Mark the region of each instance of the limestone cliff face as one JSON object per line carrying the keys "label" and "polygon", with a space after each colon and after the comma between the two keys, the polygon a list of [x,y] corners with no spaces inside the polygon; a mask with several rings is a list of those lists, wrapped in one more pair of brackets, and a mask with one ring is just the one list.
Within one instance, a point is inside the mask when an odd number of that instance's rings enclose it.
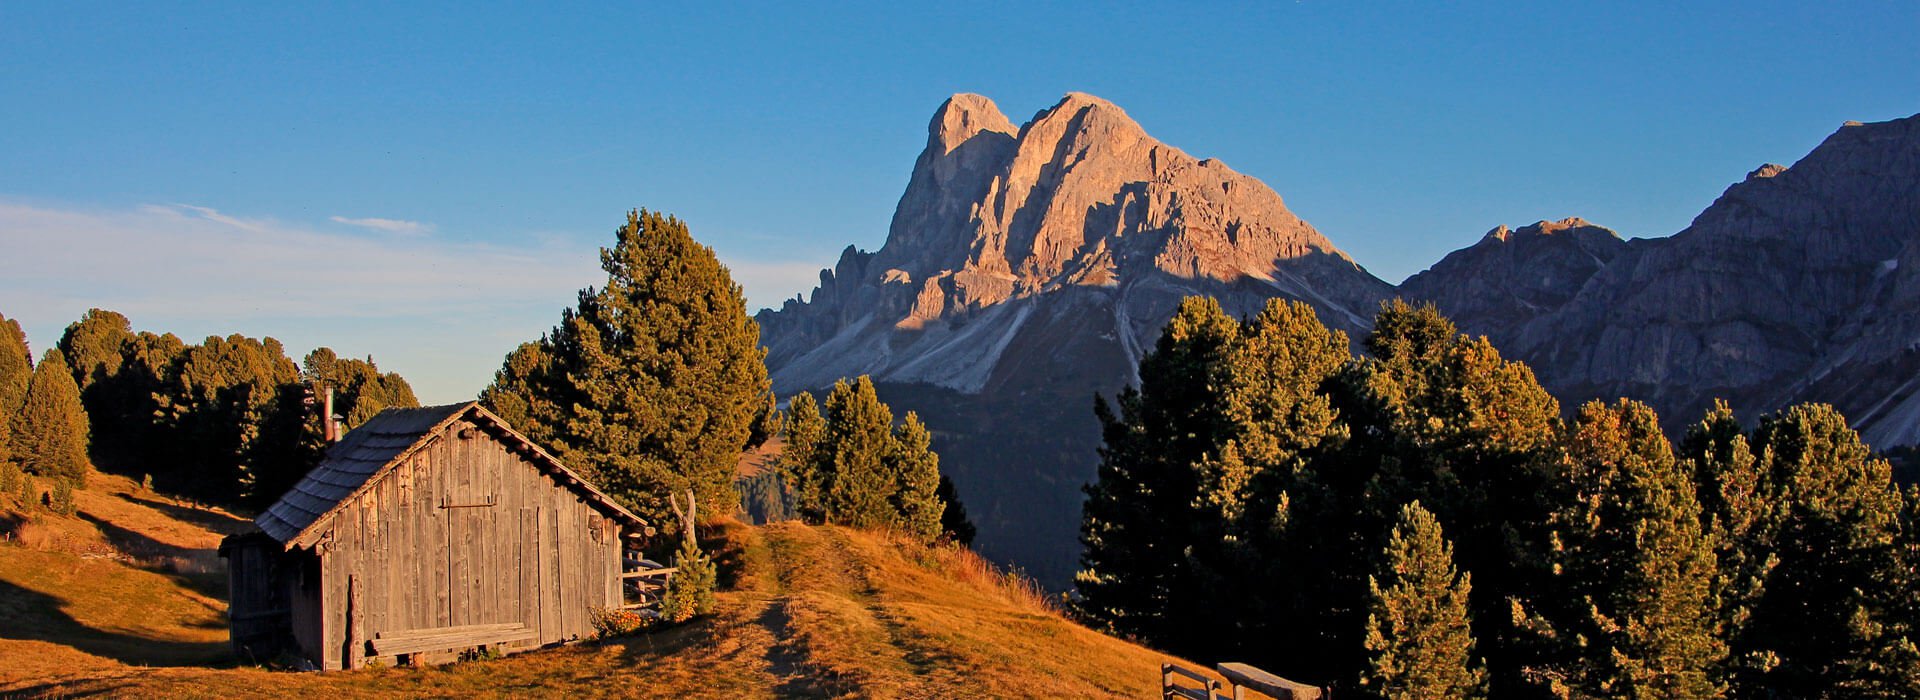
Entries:
{"label": "limestone cliff face", "polygon": [[1330,325],[1358,334],[1391,290],[1288,210],[1279,195],[1258,181],[1155,140],[1114,104],[1076,92],[1016,129],[988,98],[956,94],[937,110],[882,249],[871,253],[848,248],[808,298],[758,315],[775,389],[783,395],[825,387],[838,378],[869,374],[895,409],[919,411],[979,530],[976,548],[999,561],[1016,563],[1052,586],[1066,586],[1075,567],[1081,484],[1093,478],[1099,437],[1091,400],[1096,391],[1110,396],[1133,381],[1143,349],[1150,348],[1181,297],[1210,294],[1236,315],[1250,315],[1275,295],[1304,300]]}
{"label": "limestone cliff face", "polygon": [[1563,402],[1626,396],[1651,402],[1672,424],[1695,421],[1715,397],[1727,399],[1748,419],[1799,401],[1824,401],[1837,405],[1877,448],[1920,441],[1920,354],[1920,169],[1920,116],[1874,124],[1848,123],[1792,167],[1768,164],[1731,187],[1684,230],[1670,237],[1617,244],[1591,233],[1595,246],[1563,246],[1551,255],[1511,269],[1490,240],[1456,253],[1402,286],[1409,295],[1435,300],[1468,331],[1492,336],[1507,355],[1526,361]]}
{"label": "limestone cliff face", "polygon": [[[1285,296],[1311,302],[1330,326],[1360,330],[1391,288],[1366,272],[1285,206],[1278,193],[1214,160],[1198,160],[1149,136],[1115,104],[1075,92],[1016,130],[988,98],[956,94],[938,109],[882,249],[872,254],[849,248],[811,296],[760,315],[776,388],[786,391],[817,388],[845,375],[872,374],[877,381],[928,384],[971,394],[1056,378],[1065,370],[1081,375],[1084,390],[1110,390],[1129,377],[1181,295],[1212,293],[1238,314],[1256,310],[1268,297]],[[1008,351],[1043,352],[1086,342],[1088,333],[1103,339],[1090,355],[1010,359]]]}

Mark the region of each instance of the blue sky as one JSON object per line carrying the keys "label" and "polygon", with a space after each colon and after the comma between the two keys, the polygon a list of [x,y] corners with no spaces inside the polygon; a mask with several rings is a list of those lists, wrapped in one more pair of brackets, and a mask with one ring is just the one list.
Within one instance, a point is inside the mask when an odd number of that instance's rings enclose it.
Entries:
{"label": "blue sky", "polygon": [[1158,139],[1265,180],[1300,214],[1377,275],[1394,283],[1499,225],[1579,215],[1631,236],[1668,236],[1754,166],[1797,159],[1846,120],[1878,121],[1920,113],[1920,3],[1510,4],[1301,1],[1290,3],[847,3],[816,10],[799,3],[637,7],[545,4],[0,4],[0,314],[22,320],[37,351],[91,305],[123,310],[140,327],[197,339],[213,332],[277,336],[297,353],[324,344],[403,372],[429,401],[460,401],[484,386],[505,351],[549,327],[577,288],[596,283],[595,251],[632,206],[677,213],[730,264],[756,307],[805,291],[844,246],[879,247],[934,108],[954,91],[989,95],[1018,123],[1075,89],[1116,101]]}

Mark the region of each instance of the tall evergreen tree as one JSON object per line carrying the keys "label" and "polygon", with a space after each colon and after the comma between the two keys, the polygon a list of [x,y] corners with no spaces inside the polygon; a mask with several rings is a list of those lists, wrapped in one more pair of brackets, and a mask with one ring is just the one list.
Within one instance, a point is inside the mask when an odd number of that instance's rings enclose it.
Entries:
{"label": "tall evergreen tree", "polygon": [[1206,642],[1193,625],[1186,624],[1176,606],[1197,605],[1193,570],[1187,558],[1188,538],[1180,525],[1196,512],[1200,500],[1201,464],[1219,452],[1231,435],[1231,420],[1217,409],[1225,404],[1229,360],[1242,329],[1212,298],[1192,297],[1183,300],[1140,368],[1140,387],[1126,389],[1117,398],[1118,413],[1098,396],[1094,404],[1103,438],[1096,480],[1087,486],[1081,525],[1081,569],[1076,575],[1079,612],[1091,622],[1181,651]]}
{"label": "tall evergreen tree", "polygon": [[129,387],[119,377],[127,356],[127,346],[134,338],[128,318],[118,313],[93,307],[80,320],[68,325],[58,343],[58,347],[69,363],[91,423],[94,458],[103,468],[120,466],[128,458],[129,432],[137,421],[150,420],[151,416],[134,414],[136,396],[127,396]]}
{"label": "tall evergreen tree", "polygon": [[1717,625],[1731,652],[1715,678],[1735,689],[1756,687],[1774,662],[1771,656],[1745,643],[1752,611],[1763,591],[1765,580],[1779,559],[1765,542],[1780,505],[1762,493],[1763,477],[1746,435],[1726,402],[1718,400],[1701,421],[1689,427],[1680,445],[1681,456],[1691,465],[1703,523],[1714,548],[1717,566],[1714,583],[1717,601]]}
{"label": "tall evergreen tree", "polygon": [[1435,518],[1416,501],[1405,505],[1388,541],[1381,570],[1368,581],[1369,612],[1364,639],[1369,658],[1367,671],[1361,676],[1360,689],[1371,696],[1393,700],[1485,697],[1486,674],[1473,657],[1473,639],[1469,623],[1468,599],[1471,589],[1470,573],[1456,573],[1451,548]]}
{"label": "tall evergreen tree", "polygon": [[24,404],[14,431],[14,444],[20,464],[29,473],[62,479],[76,485],[84,485],[89,467],[87,456],[88,420],[70,370],[62,354],[56,348],[47,351],[34,369]]}
{"label": "tall evergreen tree", "polygon": [[931,436],[914,412],[909,411],[893,434],[893,444],[887,463],[895,478],[893,503],[900,532],[924,542],[931,542],[942,534],[942,518],[946,506],[938,492],[941,476],[938,465],[938,456],[930,448]]}
{"label": "tall evergreen tree", "polygon": [[164,381],[186,346],[175,336],[132,331],[128,318],[116,312],[91,308],[86,315],[66,328],[58,345],[69,360],[89,417],[93,437],[91,455],[98,466],[133,474],[166,472],[166,465],[153,463],[156,454],[164,452],[164,429],[155,425],[159,406],[154,395],[163,391]]}
{"label": "tall evergreen tree", "polygon": [[186,348],[172,365],[157,396],[163,451],[171,464],[172,488],[211,500],[262,507],[271,503],[318,459],[318,445],[305,417],[297,368],[275,338],[257,340],[236,334],[224,338],[212,335],[200,344]]}
{"label": "tall evergreen tree", "polygon": [[[1356,644],[1338,632],[1361,628],[1366,561],[1338,553],[1373,550],[1364,542],[1389,528],[1396,517],[1386,504],[1419,500],[1455,535],[1459,567],[1474,574],[1472,605],[1480,651],[1488,664],[1492,693],[1501,694],[1521,683],[1520,670],[1538,649],[1512,626],[1510,599],[1533,590],[1546,578],[1548,488],[1559,465],[1559,406],[1522,363],[1505,360],[1486,339],[1465,337],[1431,305],[1415,306],[1396,300],[1385,303],[1363,345],[1372,356],[1353,362],[1327,385],[1333,404],[1351,437],[1323,461],[1331,467],[1315,471],[1339,507],[1316,509],[1320,516],[1308,519],[1333,542],[1322,547],[1326,571],[1319,578],[1321,589],[1309,606],[1323,611],[1319,629],[1330,637],[1308,653],[1332,669],[1351,662]],[[1354,540],[1342,545],[1342,532]]]}
{"label": "tall evergreen tree", "polygon": [[322,347],[310,352],[303,360],[302,379],[317,392],[331,387],[335,392],[335,411],[345,418],[345,428],[350,429],[363,423],[387,408],[404,408],[419,407],[419,402],[407,381],[397,373],[390,372],[382,373],[371,357],[365,359],[341,358],[330,348]]}
{"label": "tall evergreen tree", "polygon": [[31,358],[24,333],[17,322],[0,315],[0,462],[17,459],[12,444],[13,426],[24,403],[33,370]]}
{"label": "tall evergreen tree", "polygon": [[1712,589],[1716,570],[1711,541],[1702,527],[1689,466],[1676,461],[1651,407],[1624,399],[1613,406],[1594,402],[1583,406],[1568,438],[1567,505],[1555,515],[1554,569],[1558,583],[1557,638],[1571,643],[1558,680],[1590,696],[1642,698],[1716,698],[1724,689],[1714,681],[1727,649],[1719,636]]}
{"label": "tall evergreen tree", "polygon": [[1778,505],[1753,540],[1777,557],[1742,637],[1735,640],[1736,651],[1767,658],[1775,662],[1761,678],[1734,689],[1741,696],[1773,694],[1794,697],[1896,697],[1920,668],[1888,667],[1905,640],[1899,637],[1897,587],[1888,584],[1900,578],[1897,544],[1901,499],[1890,483],[1890,466],[1870,453],[1840,414],[1827,404],[1795,405],[1762,420],[1751,440],[1760,457],[1763,498]]}
{"label": "tall evergreen tree", "polygon": [[963,503],[958,496],[957,489],[951,479],[944,474],[940,476],[936,494],[944,506],[941,515],[941,539],[964,546],[970,546],[976,534],[976,529],[968,516]]}
{"label": "tall evergreen tree", "polygon": [[757,325],[748,317],[742,292],[709,248],[694,241],[683,221],[659,213],[637,211],[615,232],[615,246],[601,250],[601,264],[608,276],[604,287],[581,290],[576,307],[563,311],[561,323],[537,343],[537,351],[515,350],[482,398],[534,438],[552,446],[562,459],[590,473],[600,486],[644,516],[666,522],[665,495],[692,487],[704,503],[734,503],[733,471],[740,452],[747,445],[769,389]]}
{"label": "tall evergreen tree", "polygon": [[930,449],[931,435],[915,413],[908,412],[899,426],[894,426],[891,408],[879,400],[869,376],[837,381],[826,399],[824,416],[807,392],[792,397],[784,416],[785,444],[778,466],[800,516],[808,522],[841,524],[867,528],[887,528],[930,543],[947,531],[948,501],[940,490],[945,480],[938,469],[938,455]]}
{"label": "tall evergreen tree", "polygon": [[779,466],[789,491],[794,497],[796,514],[806,522],[818,524],[826,521],[825,495],[830,486],[827,480],[832,474],[821,469],[817,451],[826,433],[825,422],[812,395],[804,391],[789,399],[785,422],[786,440],[779,462]]}
{"label": "tall evergreen tree", "polygon": [[[564,377],[555,376],[552,358],[546,353],[551,339],[543,336],[540,342],[523,343],[508,354],[492,383],[481,392],[479,401],[517,430],[539,444],[552,446],[557,444],[558,430],[564,423],[558,402]],[[573,311],[569,309],[562,314],[569,317]]]}
{"label": "tall evergreen tree", "polygon": [[889,407],[879,401],[869,378],[863,375],[852,382],[837,381],[825,402],[825,435],[815,450],[820,470],[832,474],[823,487],[826,515],[830,521],[865,528],[881,528],[895,523],[897,510],[892,506],[899,482],[889,463],[895,449],[891,426],[893,418]]}

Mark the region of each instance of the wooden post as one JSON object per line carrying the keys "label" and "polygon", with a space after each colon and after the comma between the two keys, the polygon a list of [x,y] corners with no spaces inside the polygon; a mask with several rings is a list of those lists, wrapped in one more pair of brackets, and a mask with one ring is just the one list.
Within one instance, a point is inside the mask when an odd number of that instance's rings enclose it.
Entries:
{"label": "wooden post", "polygon": [[360,668],[364,661],[364,649],[366,645],[366,636],[363,623],[364,611],[364,579],[357,572],[348,576],[347,627],[346,633],[347,648],[345,667],[350,670]]}

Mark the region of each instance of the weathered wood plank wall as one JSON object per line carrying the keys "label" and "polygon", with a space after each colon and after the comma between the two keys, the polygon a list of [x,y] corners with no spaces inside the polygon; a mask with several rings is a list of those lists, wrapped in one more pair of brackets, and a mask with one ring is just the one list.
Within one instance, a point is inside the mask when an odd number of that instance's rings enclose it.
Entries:
{"label": "weathered wood plank wall", "polygon": [[[465,625],[518,622],[537,632],[536,643],[550,643],[592,635],[590,608],[619,606],[620,536],[614,521],[592,526],[598,515],[590,504],[475,424],[462,419],[353,500],[333,519],[333,539],[320,559],[322,585],[315,602],[328,613],[319,623],[317,639],[301,640],[304,648],[320,647],[326,668],[339,668],[350,662],[349,637],[358,645],[380,632]],[[349,576],[354,576],[359,606],[349,605]],[[349,610],[357,611],[358,621],[347,618]]]}

